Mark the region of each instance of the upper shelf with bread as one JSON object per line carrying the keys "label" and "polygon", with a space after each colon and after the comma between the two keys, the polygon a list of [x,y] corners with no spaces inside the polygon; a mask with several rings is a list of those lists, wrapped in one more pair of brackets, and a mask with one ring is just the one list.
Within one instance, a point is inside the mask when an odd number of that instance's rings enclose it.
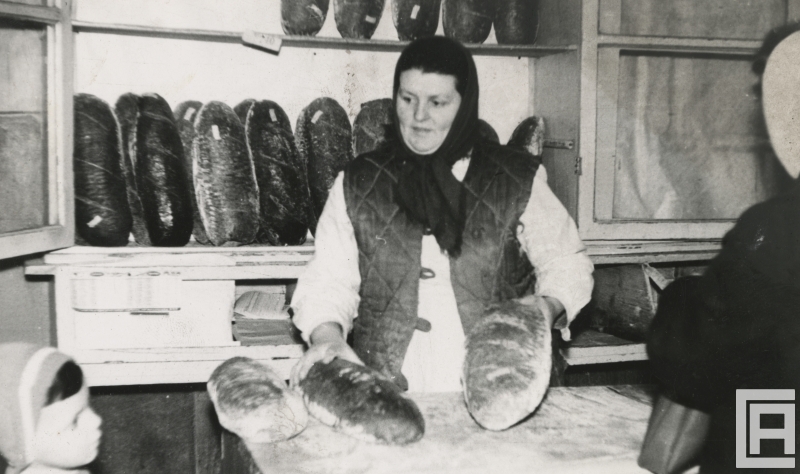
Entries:
{"label": "upper shelf with bread", "polygon": [[77,9],[73,24],[74,31],[79,32],[145,36],[246,44],[278,53],[282,46],[308,48],[371,51],[400,51],[409,41],[419,37],[440,34],[455,38],[464,43],[475,55],[537,57],[578,49],[576,44],[536,44],[541,29],[547,34],[549,14],[537,1],[503,1],[475,0],[458,2],[453,0],[372,0],[352,1],[330,0],[294,0],[259,4],[249,0],[222,8],[212,2],[202,1],[194,8],[188,7],[175,16],[166,11],[165,17],[157,17],[157,11],[163,8],[148,0],[141,2],[141,8],[128,12],[125,7],[113,10],[95,5],[96,0],[87,0]]}
{"label": "upper shelf with bread", "polygon": [[[408,41],[377,39],[344,38],[274,34],[248,30],[242,32],[198,29],[145,26],[141,25],[100,23],[76,20],[73,24],[73,30],[79,33],[96,33],[181,39],[229,43],[242,43],[278,54],[281,47],[288,47],[374,51],[399,52],[407,45]],[[578,50],[576,45],[550,46],[501,44],[484,44],[466,44],[467,48],[475,55],[528,57],[532,58]]]}

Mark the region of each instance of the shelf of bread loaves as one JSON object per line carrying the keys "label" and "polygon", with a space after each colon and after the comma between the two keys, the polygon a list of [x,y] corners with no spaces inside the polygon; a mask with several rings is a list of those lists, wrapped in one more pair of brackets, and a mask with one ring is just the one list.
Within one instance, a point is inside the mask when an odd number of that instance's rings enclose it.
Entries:
{"label": "shelf of bread loaves", "polygon": [[[127,24],[105,23],[77,20],[72,23],[74,32],[83,33],[96,33],[204,41],[226,43],[243,44],[279,54],[282,47],[373,51],[400,52],[410,41],[379,39],[345,38],[292,35],[283,35],[259,32],[254,30],[234,31],[163,27]],[[578,50],[576,45],[549,46],[510,44],[469,43],[465,45],[474,55],[525,57],[534,58]]]}
{"label": "shelf of bread loaves", "polygon": [[[301,111],[294,127],[281,106],[274,101],[247,99],[233,106],[220,101],[184,101],[172,107],[161,95],[124,93],[113,105],[91,94],[76,94],[74,102],[74,155],[76,242],[79,246],[122,248],[200,248],[206,246],[226,249],[250,245],[279,247],[302,247],[313,235],[335,177],[356,156],[375,149],[388,139],[392,119],[390,98],[378,99],[363,103],[352,125],[345,109],[332,97],[316,98]],[[544,120],[531,116],[519,124],[508,142],[539,156],[544,144]],[[486,121],[481,121],[480,133],[490,140],[499,141],[496,131]],[[117,250],[108,250],[111,260],[122,258]],[[89,259],[100,256],[104,251],[88,251]],[[48,256],[48,260],[63,258],[64,252]],[[241,254],[229,253],[239,266]],[[81,250],[74,250],[70,255],[87,254]],[[216,256],[223,257],[227,249]]]}
{"label": "shelf of bread loaves", "polygon": [[[575,46],[562,47],[534,46],[539,30],[541,15],[548,16],[549,10],[540,12],[539,0],[472,0],[468,2],[456,0],[284,0],[258,5],[245,4],[217,10],[214,4],[197,4],[196,9],[217,11],[215,21],[203,21],[203,14],[192,8],[182,11],[179,19],[169,19],[169,13],[159,15],[156,22],[139,11],[127,16],[97,6],[79,10],[72,29],[80,32],[147,36],[236,43],[241,42],[277,53],[282,46],[309,48],[330,48],[375,51],[400,51],[410,40],[439,33],[456,39],[467,45],[475,54],[533,57],[573,50]],[[232,23],[225,23],[228,16],[238,19]],[[213,25],[213,29],[195,27]],[[241,30],[223,30],[235,26]]]}

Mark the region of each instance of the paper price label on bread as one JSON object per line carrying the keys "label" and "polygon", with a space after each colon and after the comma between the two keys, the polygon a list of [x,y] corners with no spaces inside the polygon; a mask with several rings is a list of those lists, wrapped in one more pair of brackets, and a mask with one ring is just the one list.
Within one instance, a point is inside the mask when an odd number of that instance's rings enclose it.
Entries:
{"label": "paper price label on bread", "polygon": [[276,53],[280,52],[282,44],[282,40],[280,36],[248,30],[243,33],[242,37],[242,41],[246,44],[258,47]]}

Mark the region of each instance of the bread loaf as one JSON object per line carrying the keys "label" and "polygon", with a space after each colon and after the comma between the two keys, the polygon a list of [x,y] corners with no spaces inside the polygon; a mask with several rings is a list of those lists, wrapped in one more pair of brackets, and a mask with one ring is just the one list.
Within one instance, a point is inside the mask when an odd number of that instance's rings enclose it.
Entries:
{"label": "bread loaf", "polygon": [[329,0],[281,0],[281,23],[284,33],[288,35],[314,36],[319,32],[325,21],[329,6]]}
{"label": "bread loaf", "polygon": [[370,442],[399,445],[409,444],[422,438],[425,427],[424,418],[415,403],[404,396],[398,387],[371,368],[340,359],[335,359],[328,364],[316,363],[298,385],[310,414],[323,423],[353,437]]}
{"label": "bread loaf", "polygon": [[392,100],[387,98],[373,100],[363,103],[359,112],[354,121],[353,128],[353,148],[355,157],[377,148],[387,140],[387,127],[391,127],[393,121]]}
{"label": "bread loaf", "polygon": [[136,155],[136,127],[139,111],[139,96],[132,93],[126,93],[119,97],[115,105],[115,112],[119,122],[122,140],[123,158],[123,172],[125,177],[127,194],[132,220],[132,232],[135,242],[146,247],[151,245],[150,239],[145,222],[141,201],[137,190],[134,171]]}
{"label": "bread loaf", "polygon": [[545,316],[538,308],[512,300],[491,306],[467,335],[463,379],[464,395],[468,410],[479,425],[490,430],[504,430],[524,419],[536,409],[544,396],[549,385],[552,362],[551,331]]}
{"label": "bread loaf", "polygon": [[195,135],[193,147],[195,189],[198,207],[209,240],[216,246],[232,246],[251,243],[255,240],[259,219],[259,195],[253,163],[247,148],[244,126],[232,108],[221,102],[211,100],[202,107],[195,120]]}
{"label": "bread loaf", "polygon": [[304,430],[308,422],[308,413],[300,396],[288,388],[285,383],[268,367],[255,360],[244,357],[234,357],[224,362],[213,371],[207,384],[207,388],[221,425],[239,436],[247,443],[272,443],[291,438]]}
{"label": "bread loaf", "polygon": [[306,164],[312,206],[309,227],[313,235],[316,230],[316,223],[323,210],[330,189],[337,175],[353,159],[352,146],[352,130],[346,111],[333,99],[325,97],[314,100],[304,109],[298,118],[295,133],[296,144],[302,161]]}
{"label": "bread loaf", "polygon": [[256,101],[255,99],[249,98],[238,103],[233,109],[243,126],[244,125],[247,117],[249,110]]}
{"label": "bread loaf", "polygon": [[499,144],[499,136],[491,125],[487,122],[479,118],[479,132],[480,136],[486,139],[495,143]]}
{"label": "bread loaf", "polygon": [[442,8],[443,26],[445,36],[455,39],[463,43],[479,44],[484,42],[490,34],[494,13],[494,0],[443,0]]}
{"label": "bread loaf", "polygon": [[423,37],[432,36],[435,34],[438,27],[441,5],[441,0],[392,0],[392,10],[393,20],[398,36],[401,41],[411,41]]}
{"label": "bread loaf", "polygon": [[343,38],[370,39],[374,33],[381,18],[385,1],[383,0],[333,0],[334,4],[334,17],[337,28]]}
{"label": "bread loaf", "polygon": [[205,229],[197,205],[196,193],[194,187],[193,164],[193,143],[195,134],[194,127],[194,120],[202,107],[202,103],[198,101],[185,101],[178,105],[174,111],[174,116],[184,150],[184,169],[187,186],[190,196],[190,203],[192,207],[193,221],[193,234],[197,242],[204,244],[210,243],[206,234]]}
{"label": "bread loaf", "polygon": [[183,148],[170,105],[158,94],[144,94],[138,99],[139,111],[136,127],[135,180],[150,241],[152,246],[183,246],[189,241],[192,231],[192,214],[191,199],[186,178]]}
{"label": "bread loaf", "polygon": [[132,225],[132,220],[128,203],[122,164],[122,155],[121,140],[118,122],[110,106],[100,98],[87,94],[77,94],[74,98],[74,144],[73,163],[75,198],[75,221],[77,233],[86,243],[96,246],[123,246],[127,245]]}
{"label": "bread loaf", "polygon": [[540,0],[494,0],[496,7],[494,21],[495,32],[498,44],[508,44],[529,45],[534,43],[537,36],[539,24],[538,5]]}
{"label": "bread loaf", "polygon": [[259,191],[260,209],[260,223],[256,241],[273,245],[300,245],[305,241],[308,230],[308,221],[310,214],[310,198],[306,169],[297,151],[288,117],[279,105],[271,101],[257,101],[248,110],[245,122],[247,142],[253,161]]}
{"label": "bread loaf", "polygon": [[541,156],[543,152],[544,143],[545,125],[543,117],[532,116],[525,119],[517,126],[513,132],[511,137],[508,142],[508,145],[522,149],[534,156]]}

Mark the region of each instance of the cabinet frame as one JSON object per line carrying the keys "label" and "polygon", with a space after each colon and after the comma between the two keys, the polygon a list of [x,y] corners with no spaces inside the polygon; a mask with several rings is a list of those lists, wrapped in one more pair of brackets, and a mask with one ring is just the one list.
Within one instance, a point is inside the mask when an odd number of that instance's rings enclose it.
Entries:
{"label": "cabinet frame", "polygon": [[[706,53],[745,56],[753,56],[761,44],[761,40],[735,40],[692,38],[614,35],[599,33],[600,0],[583,0],[581,20],[580,67],[580,137],[577,203],[575,214],[581,236],[590,246],[592,241],[614,241],[625,240],[686,242],[695,240],[701,247],[711,241],[718,242],[735,223],[735,219],[676,220],[648,219],[615,220],[610,218],[614,182],[613,157],[615,149],[619,63],[620,51],[687,53]],[[787,17],[792,18],[800,13],[800,1],[788,0],[787,5]]]}
{"label": "cabinet frame", "polygon": [[48,224],[39,228],[8,232],[0,235],[0,259],[8,258],[53,250],[74,245],[74,193],[72,173],[73,129],[72,79],[73,49],[71,20],[72,0],[51,0],[48,7],[15,3],[0,0],[0,18],[25,21],[43,26],[46,31],[47,58],[47,105],[46,109],[47,153]]}

